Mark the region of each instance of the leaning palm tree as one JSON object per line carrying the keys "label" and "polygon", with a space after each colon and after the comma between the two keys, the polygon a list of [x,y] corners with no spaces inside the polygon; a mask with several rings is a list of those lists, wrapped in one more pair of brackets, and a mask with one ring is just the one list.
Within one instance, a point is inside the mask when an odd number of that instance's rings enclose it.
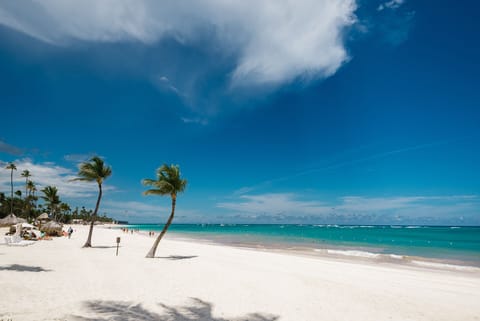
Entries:
{"label": "leaning palm tree", "polygon": [[102,184],[104,180],[110,176],[112,172],[110,167],[105,165],[103,160],[97,156],[94,156],[87,162],[80,164],[78,175],[79,176],[72,181],[86,181],[91,182],[96,181],[98,185],[99,191],[95,209],[91,217],[91,222],[88,237],[86,242],[82,247],[92,247],[91,242],[93,230],[94,223],[96,218],[100,203],[102,195]]}
{"label": "leaning palm tree", "polygon": [[10,213],[13,214],[13,170],[17,170],[16,165],[12,162],[5,167],[5,169],[11,170],[11,198],[10,202],[11,204],[10,209],[11,209]]}
{"label": "leaning palm tree", "polygon": [[157,179],[144,179],[142,183],[146,186],[152,186],[153,188],[144,192],[144,195],[159,195],[161,196],[170,195],[172,204],[170,217],[155,241],[152,247],[146,256],[148,258],[154,258],[157,247],[173,220],[175,210],[177,194],[182,192],[186,189],[187,181],[181,178],[179,166],[177,165],[170,165],[164,164],[159,168],[157,170]]}

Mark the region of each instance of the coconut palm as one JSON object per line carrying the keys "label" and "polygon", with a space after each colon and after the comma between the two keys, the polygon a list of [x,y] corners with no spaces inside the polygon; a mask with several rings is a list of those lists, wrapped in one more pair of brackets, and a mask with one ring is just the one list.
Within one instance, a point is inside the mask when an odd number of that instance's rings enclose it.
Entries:
{"label": "coconut palm", "polygon": [[25,199],[26,199],[28,195],[27,191],[28,193],[28,187],[29,177],[31,177],[32,176],[29,171],[30,170],[24,170],[21,174],[22,177],[25,177]]}
{"label": "coconut palm", "polygon": [[5,169],[11,170],[11,196],[10,203],[11,203],[10,210],[11,215],[13,212],[13,170],[17,170],[16,165],[12,162],[5,167]]}
{"label": "coconut palm", "polygon": [[83,247],[91,247],[91,241],[95,219],[96,219],[102,195],[102,184],[104,180],[110,176],[112,172],[111,167],[105,165],[103,160],[97,156],[93,156],[89,162],[85,162],[80,165],[78,175],[79,176],[72,181],[80,181],[97,182],[99,190],[98,196],[95,209],[93,214],[91,217],[91,222],[88,237],[86,242]]}
{"label": "coconut palm", "polygon": [[27,190],[28,194],[26,195],[30,196],[34,196],[33,194],[35,190],[36,192],[36,187],[34,182],[30,180],[29,179],[26,185]]}
{"label": "coconut palm", "polygon": [[144,195],[159,195],[161,196],[170,195],[172,204],[170,217],[159,235],[155,241],[152,247],[146,256],[148,258],[154,258],[158,245],[171,224],[174,217],[177,194],[182,192],[186,189],[187,181],[181,178],[180,170],[178,165],[170,165],[164,164],[159,168],[157,170],[157,179],[144,179],[142,183],[146,186],[152,186],[153,188],[144,192]]}
{"label": "coconut palm", "polygon": [[34,207],[36,207],[36,202],[38,198],[35,196],[35,192],[37,191],[36,185],[33,181],[29,180],[27,188],[28,188],[29,194],[29,202],[31,201]]}
{"label": "coconut palm", "polygon": [[54,186],[48,186],[41,190],[44,194],[45,195],[40,197],[45,201],[53,216],[56,221],[56,210],[57,206],[61,203],[58,194],[58,189]]}

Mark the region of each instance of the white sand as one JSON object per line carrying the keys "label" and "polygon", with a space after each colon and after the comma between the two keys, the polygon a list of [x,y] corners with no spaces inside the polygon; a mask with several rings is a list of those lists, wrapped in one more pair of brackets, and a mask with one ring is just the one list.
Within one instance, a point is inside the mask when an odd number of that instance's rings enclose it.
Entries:
{"label": "white sand", "polygon": [[[98,248],[82,249],[87,233],[87,227],[76,227],[72,239],[58,238],[51,241],[40,241],[28,247],[10,247],[0,244],[0,320],[163,320],[167,321],[210,320],[222,321],[229,320],[290,320],[294,321],[345,320],[437,320],[480,320],[480,272],[441,271],[422,267],[415,268],[385,264],[371,264],[355,261],[345,262],[324,258],[314,258],[174,240],[167,237],[160,244],[157,254],[160,258],[148,259],[144,258],[154,239],[141,235],[128,235],[116,230],[109,230],[95,227],[92,244]],[[122,237],[119,257],[115,256],[115,236]]]}

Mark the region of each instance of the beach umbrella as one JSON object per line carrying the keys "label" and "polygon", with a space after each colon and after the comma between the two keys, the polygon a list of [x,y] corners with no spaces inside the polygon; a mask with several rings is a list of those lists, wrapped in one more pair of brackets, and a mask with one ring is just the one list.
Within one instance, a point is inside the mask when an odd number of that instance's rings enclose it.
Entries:
{"label": "beach umbrella", "polygon": [[21,218],[16,217],[13,213],[10,214],[1,220],[0,218],[0,226],[4,226],[13,225],[26,222],[26,220]]}
{"label": "beach umbrella", "polygon": [[43,213],[36,218],[39,220],[49,219],[49,217],[47,213]]}
{"label": "beach umbrella", "polygon": [[61,236],[63,235],[62,224],[59,223],[55,221],[51,221],[41,226],[40,230],[48,235],[53,236]]}
{"label": "beach umbrella", "polygon": [[31,228],[29,229],[35,228],[35,226],[31,224],[27,223],[21,223],[21,227],[24,228]]}

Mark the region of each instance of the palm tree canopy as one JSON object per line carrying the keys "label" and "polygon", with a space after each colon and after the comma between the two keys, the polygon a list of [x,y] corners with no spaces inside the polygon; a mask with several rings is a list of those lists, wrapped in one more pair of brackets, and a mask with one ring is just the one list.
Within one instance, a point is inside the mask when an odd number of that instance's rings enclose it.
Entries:
{"label": "palm tree canopy", "polygon": [[29,180],[27,183],[27,189],[31,191],[35,188],[35,183],[33,181]]}
{"label": "palm tree canopy", "polygon": [[17,170],[16,165],[13,163],[9,163],[5,168],[5,169],[16,170]]}
{"label": "palm tree canopy", "polygon": [[73,181],[96,181],[100,186],[104,180],[110,176],[112,172],[111,167],[105,165],[104,161],[98,156],[95,156],[90,159],[90,161],[88,162],[81,163],[79,168],[78,177],[73,179]]}
{"label": "palm tree canopy", "polygon": [[41,196],[41,198],[48,202],[52,205],[55,205],[60,203],[60,201],[59,197],[57,193],[58,191],[56,187],[54,186],[48,186],[41,190],[44,194],[46,196]]}
{"label": "palm tree canopy", "polygon": [[28,170],[24,170],[21,174],[21,176],[27,178],[31,176],[30,171]]}
{"label": "palm tree canopy", "polygon": [[146,186],[152,186],[153,188],[148,190],[144,192],[144,195],[168,195],[175,196],[179,193],[183,192],[186,188],[187,184],[187,180],[181,178],[180,169],[178,165],[170,165],[164,164],[157,169],[157,179],[145,179],[141,182]]}

